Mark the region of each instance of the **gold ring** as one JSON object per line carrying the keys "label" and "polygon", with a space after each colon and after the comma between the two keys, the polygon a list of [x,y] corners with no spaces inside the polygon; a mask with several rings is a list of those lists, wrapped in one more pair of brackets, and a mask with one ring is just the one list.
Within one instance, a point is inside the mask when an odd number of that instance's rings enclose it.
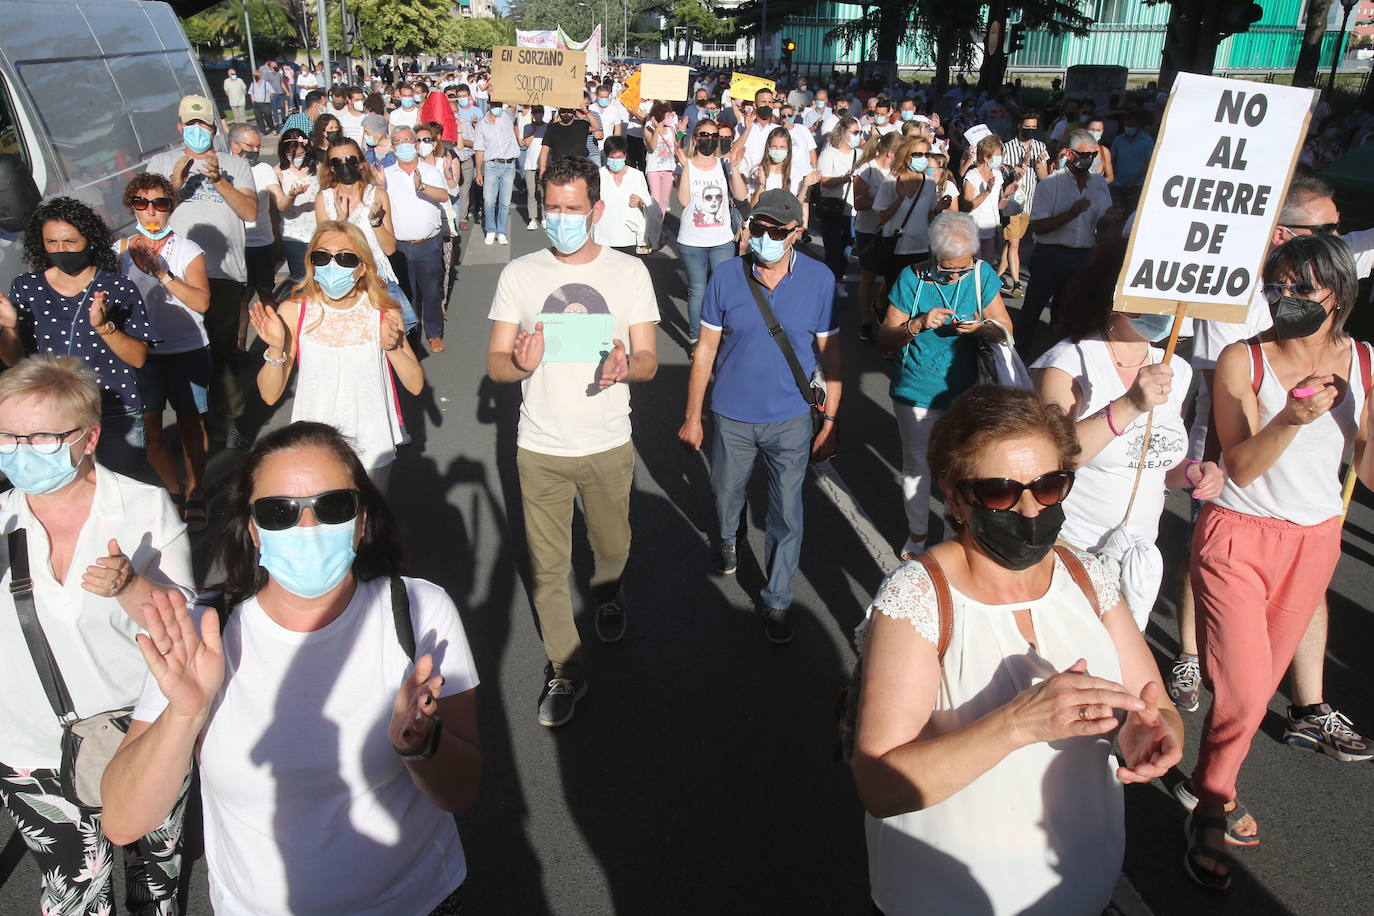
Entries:
{"label": "gold ring", "polygon": [[1081,720],[1086,720],[1089,716],[1088,706],[1084,705],[1078,707],[1078,718]]}

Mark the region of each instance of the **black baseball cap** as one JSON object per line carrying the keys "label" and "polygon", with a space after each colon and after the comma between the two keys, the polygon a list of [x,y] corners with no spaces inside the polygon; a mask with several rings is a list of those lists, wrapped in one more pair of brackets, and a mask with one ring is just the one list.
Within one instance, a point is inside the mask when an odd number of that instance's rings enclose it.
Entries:
{"label": "black baseball cap", "polygon": [[750,219],[761,218],[769,220],[781,226],[794,221],[800,224],[803,219],[803,207],[797,197],[785,189],[775,188],[763,192],[749,214]]}

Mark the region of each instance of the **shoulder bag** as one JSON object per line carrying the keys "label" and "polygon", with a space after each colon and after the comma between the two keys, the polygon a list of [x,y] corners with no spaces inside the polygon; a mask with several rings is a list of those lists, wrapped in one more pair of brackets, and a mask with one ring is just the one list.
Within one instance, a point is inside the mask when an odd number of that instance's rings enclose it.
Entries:
{"label": "shoulder bag", "polygon": [[[842,192],[838,197],[826,196],[821,189],[821,185],[816,185],[818,196],[815,207],[817,215],[823,219],[834,221],[845,219],[848,215],[848,204],[846,200],[846,194]],[[853,169],[857,162],[858,151],[855,149],[851,163],[850,182],[854,181]]]}
{"label": "shoulder bag", "polygon": [[8,534],[11,575],[10,589],[24,638],[43,689],[63,731],[59,777],[62,795],[69,801],[88,809],[102,808],[101,781],[104,771],[120,746],[129,727],[133,706],[103,712],[84,718],[77,717],[64,680],[37,615],[27,550],[26,530],[21,528]]}
{"label": "shoulder bag", "polygon": [[817,438],[824,424],[825,388],[821,378],[808,379],[802,368],[783,327],[779,324],[758,283],[752,275],[750,258],[740,258],[745,281],[752,294],[769,334],[784,356],[799,392],[810,408],[809,413],[812,420],[812,442]]}

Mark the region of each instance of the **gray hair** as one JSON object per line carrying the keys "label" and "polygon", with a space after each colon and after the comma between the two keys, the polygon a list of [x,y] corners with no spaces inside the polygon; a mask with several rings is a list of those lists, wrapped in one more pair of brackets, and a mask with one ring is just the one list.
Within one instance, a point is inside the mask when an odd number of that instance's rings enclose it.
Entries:
{"label": "gray hair", "polygon": [[932,261],[937,264],[946,259],[957,258],[978,252],[980,244],[979,229],[971,214],[963,212],[945,212],[936,217],[929,225],[928,236]]}
{"label": "gray hair", "polygon": [[400,134],[408,133],[414,138],[414,129],[411,127],[402,125],[398,125],[393,127],[390,133],[390,138],[393,143],[398,142],[397,139]]}
{"label": "gray hair", "polygon": [[238,143],[242,146],[246,141],[246,137],[250,134],[259,134],[258,130],[250,125],[245,123],[236,123],[229,129],[228,136],[228,140],[233,143]]}
{"label": "gray hair", "polygon": [[1301,171],[1293,175],[1279,218],[1279,225],[1284,226],[1308,224],[1313,218],[1307,208],[1314,200],[1334,198],[1334,190],[1331,185],[1317,175]]}
{"label": "gray hair", "polygon": [[1076,129],[1070,132],[1066,140],[1066,146],[1072,149],[1076,150],[1083,144],[1097,146],[1098,142],[1087,129]]}

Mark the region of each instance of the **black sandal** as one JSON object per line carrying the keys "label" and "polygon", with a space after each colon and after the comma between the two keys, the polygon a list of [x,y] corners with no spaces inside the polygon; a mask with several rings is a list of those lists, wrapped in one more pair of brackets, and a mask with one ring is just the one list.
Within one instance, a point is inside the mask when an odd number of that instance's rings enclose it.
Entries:
{"label": "black sandal", "polygon": [[186,524],[188,533],[201,533],[209,527],[208,507],[205,499],[199,498],[186,500],[183,519]]}
{"label": "black sandal", "polygon": [[[1207,889],[1217,891],[1229,890],[1232,883],[1233,860],[1229,853],[1203,844],[1198,837],[1202,830],[1218,830],[1224,834],[1227,830],[1226,819],[1219,817],[1194,813],[1187,816],[1183,825],[1188,844],[1183,861],[1185,871],[1194,882]],[[1225,874],[1220,874],[1204,867],[1197,861],[1202,855],[1225,867]]]}

